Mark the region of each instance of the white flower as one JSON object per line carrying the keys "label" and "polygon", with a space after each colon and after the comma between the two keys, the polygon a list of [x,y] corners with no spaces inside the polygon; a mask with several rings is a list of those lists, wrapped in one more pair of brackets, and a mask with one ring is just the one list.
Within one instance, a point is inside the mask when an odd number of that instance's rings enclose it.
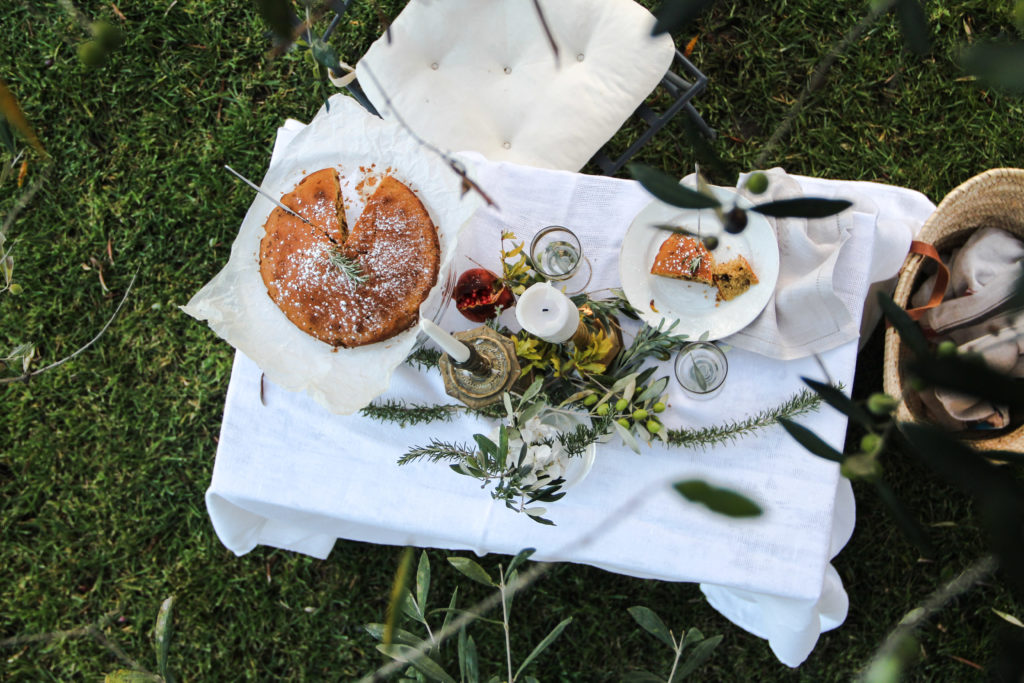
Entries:
{"label": "white flower", "polygon": [[[534,417],[527,421],[520,429],[520,438],[509,440],[509,461],[514,467],[523,444],[527,443],[527,450],[521,465],[531,467],[531,472],[520,479],[522,488],[529,489],[546,484],[564,475],[567,463],[562,446],[557,441],[558,430],[554,426],[542,422],[540,418]],[[545,475],[542,480],[539,475]]]}
{"label": "white flower", "polygon": [[535,444],[539,442],[555,438],[559,431],[552,425],[542,422],[540,417],[536,416],[526,421],[520,430],[523,441],[529,444]]}

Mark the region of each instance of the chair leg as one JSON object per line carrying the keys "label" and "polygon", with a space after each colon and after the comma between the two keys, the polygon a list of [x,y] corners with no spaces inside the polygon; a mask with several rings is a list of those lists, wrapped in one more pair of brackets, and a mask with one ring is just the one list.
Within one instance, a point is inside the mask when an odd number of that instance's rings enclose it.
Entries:
{"label": "chair leg", "polygon": [[709,139],[716,139],[717,135],[717,132],[707,124],[693,105],[688,102],[684,107],[702,134]]}
{"label": "chair leg", "polygon": [[675,100],[663,114],[658,115],[643,103],[634,113],[649,126],[629,148],[615,159],[610,158],[605,145],[592,159],[607,175],[614,175],[658,132],[681,110],[685,109],[701,134],[710,139],[714,139],[717,134],[703,119],[691,101],[706,88],[708,79],[677,49],[673,64],[677,63],[694,79],[690,81],[675,73],[671,67],[662,80],[661,84]]}

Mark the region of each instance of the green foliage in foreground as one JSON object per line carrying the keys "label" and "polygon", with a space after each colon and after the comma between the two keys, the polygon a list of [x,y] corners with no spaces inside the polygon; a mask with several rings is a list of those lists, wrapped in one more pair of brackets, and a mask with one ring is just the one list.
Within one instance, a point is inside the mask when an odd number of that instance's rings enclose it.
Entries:
{"label": "green foliage in foreground", "polygon": [[[36,364],[56,361],[89,339],[112,312],[134,272],[140,275],[127,306],[105,337],[83,357],[27,383],[0,387],[0,639],[65,630],[102,621],[104,634],[151,668],[155,613],[165,596],[176,595],[170,668],[180,680],[355,679],[382,661],[361,625],[381,619],[398,554],[393,548],[340,541],[326,562],[261,547],[238,559],[218,543],[204,509],[232,356],[230,348],[176,309],[221,267],[252,195],[220,168],[226,162],[254,180],[263,175],[276,128],[286,116],[308,120],[329,93],[300,51],[265,64],[269,39],[250,2],[120,2],[124,23],[107,2],[77,2],[89,18],[123,26],[125,40],[97,69],[83,67],[76,47],[92,37],[56,3],[5,3],[0,21],[0,76],[12,88],[56,164],[53,177],[10,231],[22,294],[0,296],[0,356],[30,340],[36,345]],[[617,681],[631,668],[655,668],[666,659],[664,646],[637,629],[626,608],[654,604],[667,621],[726,636],[700,673],[708,681],[848,680],[906,611],[984,552],[977,515],[966,498],[899,451],[884,454],[887,477],[939,549],[934,560],[922,563],[869,490],[858,485],[858,529],[835,563],[851,596],[851,613],[842,629],[825,635],[805,665],[794,672],[777,663],[766,643],[733,627],[706,605],[697,587],[631,579],[584,566],[560,565],[516,600],[520,620],[511,648],[526,653],[556,624],[572,615],[572,627],[532,665],[540,681]],[[1007,2],[926,2],[934,57],[919,60],[905,52],[894,16],[881,18],[833,67],[828,85],[811,98],[790,134],[766,159],[802,174],[886,182],[916,188],[936,201],[962,181],[987,168],[1022,164],[1024,103],[965,80],[951,59],[969,36],[1017,35]],[[720,3],[676,42],[700,35],[693,59],[711,78],[710,88],[695,104],[721,135],[711,146],[718,159],[699,159],[712,182],[730,183],[758,157],[823,53],[866,11],[866,3],[801,0],[784,3]],[[992,611],[1024,617],[1024,608],[994,581],[964,596],[923,628],[919,663],[908,671],[909,680],[985,680],[982,667],[1021,631]],[[6,647],[0,653],[0,673],[9,680],[94,680],[124,665],[90,637]],[[681,176],[696,160],[680,119],[643,153],[641,161]],[[382,29],[368,3],[359,3],[338,37],[339,56],[352,64]],[[881,344],[876,336],[861,361],[853,392],[863,398],[880,388]],[[487,657],[504,651],[498,636],[480,628],[477,651]],[[19,198],[11,178],[0,189],[0,213],[6,214]],[[448,576],[437,578],[437,591],[450,595],[454,585]],[[630,127],[615,142],[623,147],[639,132]],[[484,596],[467,585],[466,605]],[[502,557],[480,560],[492,574]],[[31,154],[27,183],[40,166]],[[387,16],[400,3],[381,2]]]}

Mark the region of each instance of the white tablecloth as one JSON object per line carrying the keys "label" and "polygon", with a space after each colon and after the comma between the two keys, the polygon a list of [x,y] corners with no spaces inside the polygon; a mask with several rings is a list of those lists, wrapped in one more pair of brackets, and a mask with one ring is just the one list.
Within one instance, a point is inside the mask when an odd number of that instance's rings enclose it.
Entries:
{"label": "white tablecloth", "polygon": [[[546,513],[558,526],[542,526],[490,499],[475,480],[452,473],[446,465],[421,462],[399,467],[395,461],[411,447],[431,440],[468,442],[473,433],[491,433],[492,423],[464,416],[452,421],[403,428],[357,416],[334,416],[305,395],[288,392],[266,382],[261,403],[261,371],[243,355],[237,353],[228,391],[216,461],[206,502],[216,532],[226,547],[241,555],[262,544],[325,558],[338,538],[378,543],[513,554],[526,547],[537,548],[534,559],[583,563],[637,577],[700,583],[711,604],[738,625],[768,640],[780,661],[795,667],[809,655],[820,633],[843,622],[848,600],[830,561],[853,533],[853,494],[835,464],[808,454],[778,426],[705,450],[667,448],[656,443],[638,456],[616,441],[601,446],[591,473]],[[617,285],[617,256],[623,233],[649,197],[635,182],[477,161],[476,176],[502,209],[481,211],[463,233],[457,270],[473,266],[470,257],[497,270],[500,230],[509,228],[526,241],[548,223],[572,226],[580,236],[595,271],[591,289]],[[734,348],[728,351],[729,376],[721,394],[709,401],[688,400],[673,382],[664,421],[670,427],[697,427],[739,420],[781,403],[802,389],[801,376],[827,380],[813,357],[781,362]],[[748,520],[729,519],[684,501],[671,488],[671,482],[695,477],[745,493],[763,506],[764,516]],[[860,220],[840,257],[844,288],[867,293],[876,226]],[[444,393],[438,373],[401,366],[385,397],[423,404],[454,403]],[[847,420],[833,409],[825,408],[798,419],[837,449],[843,446]],[[822,354],[821,361],[833,380],[852,387],[857,348],[855,340]],[[441,323],[447,330],[473,327],[451,307]],[[521,193],[522,182],[545,191]]]}

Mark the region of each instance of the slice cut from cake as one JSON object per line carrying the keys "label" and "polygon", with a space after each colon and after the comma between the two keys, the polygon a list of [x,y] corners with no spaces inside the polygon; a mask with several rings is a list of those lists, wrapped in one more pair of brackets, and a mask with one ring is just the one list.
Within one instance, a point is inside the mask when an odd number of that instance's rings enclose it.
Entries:
{"label": "slice cut from cake", "polygon": [[714,258],[698,239],[675,232],[662,244],[651,269],[651,274],[696,282],[708,285],[713,285]]}
{"label": "slice cut from cake", "polygon": [[334,168],[325,168],[304,177],[294,191],[283,196],[281,202],[317,226],[324,229],[335,242],[343,243],[348,235],[348,229],[338,174]]}
{"label": "slice cut from cake", "polygon": [[729,261],[719,264],[714,269],[714,283],[718,290],[717,299],[728,301],[738,297],[759,282],[757,277],[748,261],[741,254]]}

